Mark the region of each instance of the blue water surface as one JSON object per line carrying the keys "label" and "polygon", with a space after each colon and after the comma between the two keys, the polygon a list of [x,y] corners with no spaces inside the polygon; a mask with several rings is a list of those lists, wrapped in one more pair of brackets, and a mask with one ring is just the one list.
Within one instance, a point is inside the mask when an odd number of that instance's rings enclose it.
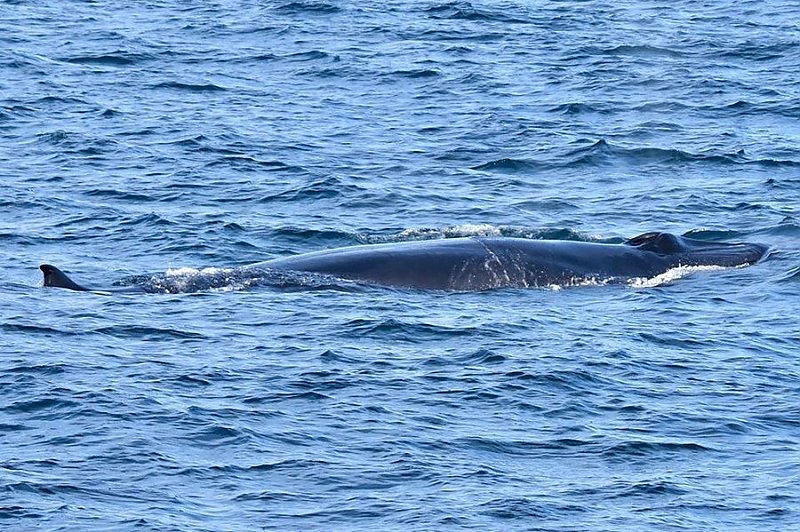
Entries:
{"label": "blue water surface", "polygon": [[[800,7],[791,1],[404,1],[41,2],[20,0],[0,4],[0,526],[9,530],[374,530],[789,531],[800,527]],[[42,288],[38,263],[56,263],[82,282],[100,286],[242,265],[288,254],[356,244],[481,235],[616,242],[653,229],[713,240],[764,242],[773,248],[767,260],[747,268],[676,272],[667,278],[624,285],[450,293],[347,286],[251,287],[233,284],[186,293],[111,296]]]}

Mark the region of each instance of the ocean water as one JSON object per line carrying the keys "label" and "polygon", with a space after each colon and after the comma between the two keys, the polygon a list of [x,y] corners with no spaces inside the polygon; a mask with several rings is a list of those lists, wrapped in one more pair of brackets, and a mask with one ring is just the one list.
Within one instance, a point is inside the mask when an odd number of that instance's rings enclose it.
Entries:
{"label": "ocean water", "polygon": [[[0,530],[310,530],[787,531],[800,529],[800,11],[795,2],[483,1],[114,2],[18,0],[0,6]],[[677,272],[638,284],[454,293],[339,286],[251,287],[234,284],[186,293],[111,296],[41,288],[40,262],[56,263],[80,281],[99,286],[243,265],[287,254],[356,244],[484,234],[614,242],[656,229],[710,240],[757,241],[773,247],[768,259],[747,268]]]}

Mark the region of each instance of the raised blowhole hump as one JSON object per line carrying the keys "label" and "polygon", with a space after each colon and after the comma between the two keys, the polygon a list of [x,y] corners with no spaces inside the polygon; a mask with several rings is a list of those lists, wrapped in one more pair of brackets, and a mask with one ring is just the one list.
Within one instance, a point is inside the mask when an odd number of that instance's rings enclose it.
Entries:
{"label": "raised blowhole hump", "polygon": [[625,244],[645,250],[657,253],[664,254],[676,253],[684,250],[684,246],[681,243],[680,238],[672,234],[663,232],[648,232],[632,238],[626,241]]}

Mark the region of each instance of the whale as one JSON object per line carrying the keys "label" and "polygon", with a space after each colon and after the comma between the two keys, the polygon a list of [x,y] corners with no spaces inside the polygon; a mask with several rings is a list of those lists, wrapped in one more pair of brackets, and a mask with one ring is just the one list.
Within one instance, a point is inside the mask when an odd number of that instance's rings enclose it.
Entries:
{"label": "whale", "polygon": [[[271,274],[290,272],[394,288],[453,291],[480,291],[498,288],[568,286],[596,282],[602,284],[621,283],[635,279],[650,279],[674,268],[703,266],[734,267],[756,264],[768,254],[769,246],[757,243],[706,241],[662,232],[649,232],[619,243],[532,239],[508,237],[464,237],[350,246],[281,257],[227,271],[225,279],[266,279]],[[123,287],[93,288],[77,283],[55,266],[43,263],[40,268],[44,276],[44,286],[81,291],[118,292],[157,292],[163,289],[150,283]]]}

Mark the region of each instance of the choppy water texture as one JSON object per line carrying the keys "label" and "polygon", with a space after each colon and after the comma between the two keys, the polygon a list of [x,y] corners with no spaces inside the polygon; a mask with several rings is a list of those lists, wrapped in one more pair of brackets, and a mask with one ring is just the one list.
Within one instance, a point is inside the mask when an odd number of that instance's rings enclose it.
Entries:
{"label": "choppy water texture", "polygon": [[[800,268],[798,204],[800,200],[800,11],[793,2],[320,2],[60,2],[7,1],[0,6],[0,243],[0,528],[11,530],[586,530],[794,530],[800,528]],[[604,286],[452,293],[316,285],[290,289],[239,286],[193,293],[114,297],[42,288],[37,264],[48,261],[100,286],[145,275],[238,266],[286,254],[352,244],[482,234],[615,242],[654,229],[703,238],[766,242],[775,248],[766,262],[747,268],[694,272],[642,286]]]}

